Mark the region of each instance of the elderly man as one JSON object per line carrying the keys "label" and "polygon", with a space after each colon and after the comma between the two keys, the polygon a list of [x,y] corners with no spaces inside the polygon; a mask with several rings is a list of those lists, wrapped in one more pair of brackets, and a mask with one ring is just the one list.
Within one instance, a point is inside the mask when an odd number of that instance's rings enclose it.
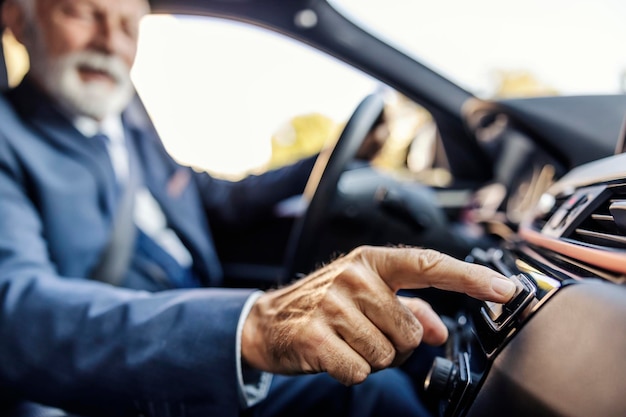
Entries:
{"label": "elderly man", "polygon": [[448,335],[444,324],[423,300],[397,297],[398,289],[431,286],[505,303],[514,293],[513,283],[487,269],[455,260],[433,251],[413,249],[361,248],[289,286],[270,292],[221,288],[221,272],[210,235],[209,222],[227,225],[251,220],[283,198],[301,192],[312,161],[236,183],[220,181],[177,165],[166,153],[149,124],[132,113],[133,90],[128,76],[136,54],[139,20],[150,10],[146,0],[6,0],[2,8],[4,23],[28,49],[32,69],[20,86],[0,98],[0,412],[4,415],[64,415],[60,409],[83,415],[277,416],[282,415],[419,415],[422,411],[405,374],[392,366],[402,363],[421,342],[442,344]]}

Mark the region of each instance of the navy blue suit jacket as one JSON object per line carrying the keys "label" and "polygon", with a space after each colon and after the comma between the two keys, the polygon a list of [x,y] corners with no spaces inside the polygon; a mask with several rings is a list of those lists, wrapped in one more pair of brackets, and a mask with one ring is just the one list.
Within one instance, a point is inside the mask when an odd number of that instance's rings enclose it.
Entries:
{"label": "navy blue suit jacket", "polygon": [[229,416],[238,414],[235,347],[237,321],[242,307],[251,291],[220,288],[220,275],[214,272],[215,254],[208,221],[228,226],[255,220],[282,199],[302,191],[313,163],[308,159],[289,168],[235,182],[222,181],[179,165],[167,154],[150,123],[141,114],[125,113],[123,119],[132,146],[142,164],[144,181],[166,215],[170,226],[176,231],[193,256],[195,273],[208,288],[192,290],[140,291],[161,289],[149,282],[125,281],[132,289],[115,287],[87,279],[108,242],[115,214],[115,178],[107,153],[82,135],[28,79],[0,99],[0,404],[26,399],[84,413],[108,415],[136,415],[139,410],[149,415]]}

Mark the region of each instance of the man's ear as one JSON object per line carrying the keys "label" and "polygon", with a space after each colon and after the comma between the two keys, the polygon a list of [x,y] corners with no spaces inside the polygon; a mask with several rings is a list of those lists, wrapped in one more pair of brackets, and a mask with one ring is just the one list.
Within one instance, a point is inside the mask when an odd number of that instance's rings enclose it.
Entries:
{"label": "man's ear", "polygon": [[20,5],[14,0],[5,0],[2,6],[1,15],[4,26],[10,30],[14,36],[20,43],[25,44],[26,39],[26,13]]}

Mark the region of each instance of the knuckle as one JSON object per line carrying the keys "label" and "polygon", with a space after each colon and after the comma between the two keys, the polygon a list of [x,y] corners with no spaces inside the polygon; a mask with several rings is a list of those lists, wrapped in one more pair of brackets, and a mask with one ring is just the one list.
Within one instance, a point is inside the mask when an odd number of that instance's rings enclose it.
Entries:
{"label": "knuckle", "polygon": [[395,359],[396,355],[394,350],[383,352],[379,352],[377,356],[376,360],[371,363],[372,368],[378,370],[387,368],[391,366]]}
{"label": "knuckle", "polygon": [[346,385],[354,385],[362,383],[367,378],[371,371],[369,368],[361,367],[351,367],[351,369],[347,372],[346,377]]}
{"label": "knuckle", "polygon": [[345,295],[348,295],[350,299],[358,302],[363,300],[364,298],[371,299],[378,296],[380,293],[380,286],[378,282],[364,265],[359,263],[352,263],[345,266],[344,270],[342,272],[337,278],[335,282],[337,288],[341,289]]}
{"label": "knuckle", "polygon": [[352,337],[352,335],[345,339],[344,339],[349,347],[374,369],[380,369],[388,366],[395,356],[395,348],[391,342],[381,335],[379,336],[374,335],[375,339],[364,337]]}
{"label": "knuckle", "polygon": [[366,366],[362,366],[351,361],[338,360],[335,358],[326,368],[327,373],[344,385],[349,386],[361,383],[365,380],[372,370]]}
{"label": "knuckle", "polygon": [[354,285],[360,281],[360,277],[362,276],[362,272],[361,267],[357,264],[351,263],[346,265],[343,270],[340,276],[341,282],[350,285]]}
{"label": "knuckle", "polygon": [[349,385],[356,385],[361,383],[365,381],[369,375],[369,372],[359,372],[354,374],[352,379],[350,380]]}
{"label": "knuckle", "polygon": [[462,272],[465,280],[470,282],[474,280],[474,278],[476,275],[474,267],[474,265],[469,263],[463,263]]}
{"label": "knuckle", "polygon": [[417,256],[417,263],[420,270],[425,272],[431,270],[441,264],[445,256],[440,252],[430,249],[424,249],[420,250]]}
{"label": "knuckle", "polygon": [[429,314],[434,314],[434,311],[430,305],[426,302],[420,299],[415,298],[411,300],[410,305],[407,306],[414,316],[418,317],[422,317]]}
{"label": "knuckle", "polygon": [[353,256],[357,259],[361,261],[366,261],[371,257],[373,252],[377,249],[372,246],[364,245],[363,245],[356,248],[352,251]]}
{"label": "knuckle", "polygon": [[319,311],[327,317],[332,317],[336,319],[344,315],[345,305],[345,301],[340,294],[335,291],[328,291],[324,296],[323,303],[320,304]]}
{"label": "knuckle", "polygon": [[468,263],[464,263],[463,268],[463,275],[461,281],[462,285],[466,292],[472,292],[481,289],[486,285],[488,285],[488,281],[486,277],[482,276],[481,274],[477,274],[474,268],[474,265]]}
{"label": "knuckle", "polygon": [[422,341],[423,337],[424,330],[422,325],[418,321],[417,324],[410,326],[405,333],[404,343],[400,346],[398,346],[398,350],[402,351],[406,351],[414,349],[419,346]]}
{"label": "knuckle", "polygon": [[382,337],[378,340],[374,340],[370,337],[363,337],[358,340],[357,339],[355,344],[356,348],[373,369],[380,370],[389,367],[395,358],[395,350],[390,342]]}

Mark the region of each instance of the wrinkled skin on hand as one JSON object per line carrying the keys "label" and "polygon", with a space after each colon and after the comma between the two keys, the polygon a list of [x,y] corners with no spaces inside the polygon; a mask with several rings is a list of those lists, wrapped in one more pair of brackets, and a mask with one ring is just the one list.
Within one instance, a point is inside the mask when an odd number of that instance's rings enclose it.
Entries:
{"label": "wrinkled skin on hand", "polygon": [[372,372],[402,363],[421,342],[436,345],[444,343],[448,337],[446,327],[438,316],[425,301],[415,298],[397,297],[396,292],[401,289],[416,289],[430,287],[466,293],[476,298],[506,303],[512,296],[516,288],[503,277],[487,268],[463,262],[435,251],[410,248],[387,248],[361,247],[292,285],[263,295],[254,305],[244,325],[242,340],[242,357],[249,365],[264,371],[287,374],[327,372],[342,383],[348,385],[360,383]]}

